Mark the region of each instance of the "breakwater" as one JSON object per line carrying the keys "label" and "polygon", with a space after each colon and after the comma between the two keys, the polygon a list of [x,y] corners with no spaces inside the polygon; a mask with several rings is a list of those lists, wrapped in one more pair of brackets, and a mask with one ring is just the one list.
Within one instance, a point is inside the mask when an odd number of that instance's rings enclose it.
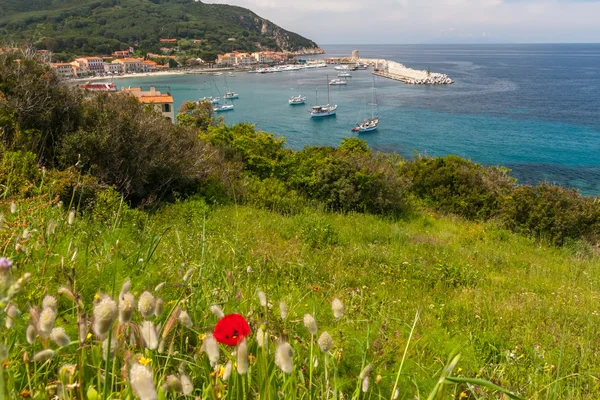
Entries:
{"label": "breakwater", "polygon": [[417,70],[407,67],[400,63],[383,59],[374,59],[358,58],[357,62],[373,65],[374,69],[374,74],[379,76],[403,82],[407,84],[420,85],[439,85],[452,84],[454,81],[445,74],[438,73],[422,70]]}

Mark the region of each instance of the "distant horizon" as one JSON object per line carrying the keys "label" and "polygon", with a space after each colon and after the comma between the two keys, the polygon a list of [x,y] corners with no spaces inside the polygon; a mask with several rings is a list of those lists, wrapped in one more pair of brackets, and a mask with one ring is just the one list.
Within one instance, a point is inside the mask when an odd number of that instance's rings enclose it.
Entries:
{"label": "distant horizon", "polygon": [[407,45],[411,46],[432,45],[600,45],[600,42],[432,42],[410,43],[358,43],[360,42],[352,43],[325,43],[321,44],[317,43],[320,46],[344,46],[359,45],[363,46],[374,45]]}

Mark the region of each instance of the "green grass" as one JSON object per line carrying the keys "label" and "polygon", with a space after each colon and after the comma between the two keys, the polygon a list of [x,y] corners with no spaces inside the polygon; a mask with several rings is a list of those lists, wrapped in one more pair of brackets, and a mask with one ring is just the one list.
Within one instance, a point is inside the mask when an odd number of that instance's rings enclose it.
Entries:
{"label": "green grass", "polygon": [[[16,303],[22,314],[15,327],[2,333],[10,350],[4,377],[10,399],[26,388],[38,398],[46,398],[56,386],[59,367],[66,363],[77,364],[82,387],[70,390],[71,399],[93,387],[100,394],[104,389],[104,363],[98,341],[92,336],[80,350],[74,342],[45,363],[22,362],[25,351],[29,358],[44,347],[57,348],[52,342],[27,344],[24,333],[30,318],[28,307],[40,304],[45,294],[56,295],[58,288],[73,282],[90,316],[95,294],[117,295],[122,282],[130,278],[136,300],[144,290],[152,291],[160,282],[167,282],[157,295],[165,300],[165,312],[154,321],[164,327],[170,313],[183,306],[195,324],[191,330],[177,325],[168,337],[165,353],[127,346],[119,347],[113,362],[108,360],[111,398],[129,398],[131,391],[125,380],[127,367],[136,353],[150,358],[156,386],[161,387],[167,375],[176,374],[183,359],[195,387],[194,394],[206,398],[276,398],[279,390],[288,398],[344,398],[392,398],[396,380],[400,399],[428,398],[444,370],[453,372],[443,388],[457,399],[462,391],[469,398],[498,398],[489,382],[529,399],[591,399],[599,397],[598,293],[600,260],[594,248],[579,246],[554,248],[498,228],[492,223],[478,223],[421,212],[396,221],[364,214],[339,215],[311,209],[290,217],[246,206],[208,206],[202,200],[188,200],[148,214],[114,205],[78,216],[72,225],[67,224],[68,212],[43,198],[18,202],[16,214],[9,213],[10,201],[0,204],[4,217],[0,234],[1,254],[14,260],[13,275],[32,272],[32,280]],[[249,341],[251,365],[248,376],[233,375],[228,383],[210,375],[211,369],[199,338],[212,331],[217,319],[208,308],[215,303],[226,313],[239,312],[247,317],[253,332]],[[301,322],[306,312],[315,315],[320,333],[328,330],[334,341],[327,363],[315,342],[312,387],[308,389],[311,336]],[[294,372],[286,376],[273,365],[276,339],[285,338],[294,348]],[[75,343],[77,336],[77,314],[73,302],[59,296],[59,316],[55,324],[64,328]],[[268,352],[258,348],[253,334],[265,323],[272,343]],[[358,374],[369,363],[373,365],[368,393],[362,393]],[[332,315],[331,302],[337,296],[345,305],[345,315],[337,322]],[[265,311],[255,294],[264,290],[272,307]],[[279,301],[287,302],[289,316],[285,321],[279,317]],[[234,357],[222,347],[220,365]],[[462,356],[455,367],[449,362],[458,352]],[[194,275],[186,282],[181,279],[191,267]],[[55,234],[46,232],[52,220],[57,226]],[[19,238],[26,226],[31,234],[28,239]],[[487,386],[465,378],[488,380]],[[114,334],[123,341],[128,337],[119,331]],[[419,318],[410,337],[416,312]],[[135,323],[142,322],[136,311]]]}

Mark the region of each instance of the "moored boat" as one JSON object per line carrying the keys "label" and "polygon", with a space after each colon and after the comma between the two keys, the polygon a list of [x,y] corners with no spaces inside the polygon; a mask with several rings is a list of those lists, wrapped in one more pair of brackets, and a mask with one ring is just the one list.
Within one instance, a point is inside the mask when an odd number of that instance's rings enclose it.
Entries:
{"label": "moored boat", "polygon": [[[318,89],[316,89],[316,101],[317,105],[313,106],[310,112],[311,118],[319,118],[324,117],[335,116],[337,111],[337,105],[330,105],[330,97],[329,84],[328,87],[328,103],[325,105],[318,105]],[[329,80],[327,76],[327,81]]]}
{"label": "moored boat", "polygon": [[212,109],[216,112],[221,112],[230,111],[234,109],[234,105],[232,104],[224,104],[222,105],[217,105]]}
{"label": "moored boat", "polygon": [[300,95],[296,95],[298,96],[292,96],[288,101],[289,104],[292,105],[298,105],[305,104],[306,98],[307,97]]}
{"label": "moored boat", "polygon": [[97,82],[93,83],[87,82],[87,83],[82,85],[78,85],[78,88],[91,91],[109,92],[113,92],[118,91],[114,82],[103,83]]}
{"label": "moored boat", "polygon": [[225,99],[238,99],[240,95],[234,92],[226,92],[226,94],[224,96]]}
{"label": "moored boat", "polygon": [[347,81],[344,79],[332,79],[329,83],[329,85],[347,85]]}
{"label": "moored boat", "polygon": [[340,73],[336,76],[343,78],[348,77],[352,77],[352,74],[349,72],[344,72]]}

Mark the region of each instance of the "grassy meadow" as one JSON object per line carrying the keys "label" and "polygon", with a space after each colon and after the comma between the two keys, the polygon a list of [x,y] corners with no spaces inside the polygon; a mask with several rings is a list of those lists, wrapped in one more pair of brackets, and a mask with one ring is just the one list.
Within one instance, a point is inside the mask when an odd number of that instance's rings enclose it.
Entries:
{"label": "grassy meadow", "polygon": [[[310,209],[288,216],[246,206],[209,206],[202,200],[188,200],[166,206],[151,214],[127,208],[115,198],[98,205],[84,215],[72,215],[62,206],[41,196],[14,203],[2,202],[2,254],[14,261],[11,273],[15,278],[29,271],[32,277],[14,303],[21,312],[14,326],[2,332],[9,354],[4,363],[4,382],[9,398],[25,397],[40,398],[134,398],[127,382],[127,367],[141,358],[152,371],[159,398],[176,398],[166,378],[184,369],[192,381],[196,398],[347,398],[392,399],[400,362],[404,359],[398,379],[396,399],[428,398],[453,355],[462,355],[452,373],[455,378],[481,378],[527,399],[598,398],[598,312],[599,260],[590,246],[549,247],[486,223],[469,222],[424,211],[396,219],[360,214],[336,214]],[[132,337],[143,318],[136,312],[128,328],[115,323],[112,333],[118,340],[117,352],[105,362],[101,342],[93,330],[78,344],[78,314],[85,311],[91,319],[93,305],[104,293],[116,299],[124,281],[131,280],[131,293],[137,298],[146,290],[164,301],[164,312],[153,320],[167,342],[150,351]],[[253,332],[248,338],[249,372],[223,379],[223,365],[234,359],[231,348],[222,345],[215,373],[201,344],[219,319],[209,309],[216,304],[227,314],[236,312],[246,316]],[[54,295],[58,302],[55,326],[64,328],[72,343],[59,347],[47,338],[28,344],[25,331],[32,318],[29,308],[42,302],[45,295]],[[503,398],[503,394],[480,385],[446,381],[438,398]],[[278,338],[286,340],[293,347],[293,373],[285,374],[275,366],[273,355]],[[168,328],[172,314],[185,308],[194,324],[190,329],[181,324]],[[334,343],[325,356],[314,342],[323,331],[329,332]],[[319,333],[313,338],[303,324],[303,315],[314,315]],[[337,320],[330,307],[333,298],[341,299],[345,313]],[[260,326],[268,333],[268,347],[258,347],[255,335]],[[49,347],[56,352],[51,357],[35,363],[33,355]],[[367,364],[373,366],[366,389],[359,375]],[[287,303],[288,318],[280,318],[280,301]],[[64,295],[58,295],[60,287],[73,291],[76,301]],[[265,292],[268,305],[263,308],[257,292]],[[72,365],[72,373],[65,373],[64,364]],[[309,362],[313,340],[313,363]]]}

